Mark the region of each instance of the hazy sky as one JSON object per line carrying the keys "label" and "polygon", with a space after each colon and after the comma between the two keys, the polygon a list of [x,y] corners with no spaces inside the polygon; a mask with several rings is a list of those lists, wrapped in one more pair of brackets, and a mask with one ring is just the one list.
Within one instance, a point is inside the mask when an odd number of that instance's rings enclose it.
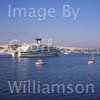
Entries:
{"label": "hazy sky", "polygon": [[[57,45],[61,45],[75,47],[93,47],[100,48],[100,0],[0,0],[0,44],[7,43],[11,40],[14,39],[18,39],[22,41],[22,42],[26,41],[27,42],[32,42],[35,38],[39,37],[44,38],[53,38],[55,44]],[[49,16],[46,20],[42,21],[39,21],[38,18],[29,18],[31,17],[23,18],[25,17],[18,18],[20,17],[13,18],[9,18],[8,13],[8,7],[9,3],[12,7],[13,8],[24,8],[28,9],[29,8],[37,8],[35,9],[42,8],[47,8],[45,9],[51,8],[55,8],[56,10],[56,18],[49,18]],[[62,9],[65,4],[69,5],[74,9],[76,10],[78,7],[80,10],[76,20],[74,22],[73,18],[73,14],[70,18],[64,18],[62,12],[63,14],[63,9]]]}

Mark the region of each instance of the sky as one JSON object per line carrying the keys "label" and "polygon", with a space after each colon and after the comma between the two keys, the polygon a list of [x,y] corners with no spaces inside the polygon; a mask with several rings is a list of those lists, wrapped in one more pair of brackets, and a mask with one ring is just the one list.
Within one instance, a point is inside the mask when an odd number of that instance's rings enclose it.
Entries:
{"label": "sky", "polygon": [[[100,48],[100,0],[0,0],[0,44],[6,44],[10,42],[8,41],[15,40],[19,40],[22,42],[33,42],[35,38],[47,38],[45,39],[52,38],[53,40],[55,45],[59,46],[74,47],[99,48]],[[8,16],[8,5],[11,5],[12,9],[15,8],[25,8],[27,9],[27,13],[29,13],[29,8],[34,8],[37,10],[40,8],[46,8],[47,11],[50,8],[55,8],[56,12],[56,17],[54,18],[47,17],[47,19],[42,21],[39,21],[38,18],[23,17],[23,15],[20,19],[17,15],[15,18],[11,17]],[[63,7],[64,5],[68,5],[75,10],[78,8],[80,9],[76,20],[73,20],[73,16],[71,11],[71,16],[68,18],[64,17],[63,14]]]}

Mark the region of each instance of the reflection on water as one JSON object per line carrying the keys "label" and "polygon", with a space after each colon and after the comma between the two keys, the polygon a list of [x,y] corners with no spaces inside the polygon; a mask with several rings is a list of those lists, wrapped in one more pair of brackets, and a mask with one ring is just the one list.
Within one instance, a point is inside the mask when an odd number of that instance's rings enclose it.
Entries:
{"label": "reflection on water", "polygon": [[41,73],[43,69],[43,66],[45,65],[35,65],[38,73]]}
{"label": "reflection on water", "polygon": [[91,74],[95,74],[96,72],[96,64],[90,64],[92,65],[88,65],[89,71]]}

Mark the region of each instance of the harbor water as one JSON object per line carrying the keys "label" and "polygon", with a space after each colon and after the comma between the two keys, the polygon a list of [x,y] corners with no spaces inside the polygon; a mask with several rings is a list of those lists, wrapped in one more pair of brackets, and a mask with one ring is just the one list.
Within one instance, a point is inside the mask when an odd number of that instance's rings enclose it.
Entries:
{"label": "harbor water", "polygon": [[[100,55],[94,55],[96,60],[96,63],[91,65],[88,65],[88,60],[90,59],[91,55],[87,54],[69,54],[67,55],[61,55],[56,57],[32,58],[21,58],[15,59],[8,55],[1,55],[0,58],[0,100],[100,100]],[[10,88],[8,82],[11,82],[10,86],[11,85],[12,85],[15,80],[18,84],[23,81],[23,82],[27,81],[26,82],[32,81],[30,82],[36,82],[36,93],[34,93],[26,89],[27,90],[23,92],[23,90],[22,86],[19,93],[16,92],[16,90],[12,93],[11,94]],[[38,89],[37,87],[38,83],[40,87],[40,83],[41,84],[41,88],[43,88],[42,86],[43,84],[47,84],[50,86],[50,90],[53,83],[54,84],[63,84],[65,85],[72,84],[71,89],[67,88],[66,92],[64,94],[60,89],[58,94],[57,91],[47,93],[43,94],[42,92],[38,93]],[[75,91],[77,84],[80,84],[84,86],[82,93],[77,93],[77,91]],[[87,94],[86,89],[86,85],[88,84],[93,84],[94,86],[94,91],[91,90],[91,87]],[[43,65],[35,65],[35,63],[37,60],[37,59],[41,59],[46,63]],[[71,93],[69,93],[69,90],[72,90]],[[32,85],[30,89],[34,88],[33,87]],[[80,87],[79,90],[81,89]]]}

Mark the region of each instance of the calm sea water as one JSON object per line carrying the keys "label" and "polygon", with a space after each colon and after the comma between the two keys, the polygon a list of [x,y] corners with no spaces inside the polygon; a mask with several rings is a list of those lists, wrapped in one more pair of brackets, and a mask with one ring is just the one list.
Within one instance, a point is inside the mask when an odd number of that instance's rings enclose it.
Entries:
{"label": "calm sea water", "polygon": [[[45,62],[46,64],[42,66],[37,66],[36,67],[35,62],[38,58],[26,58],[14,59],[9,56],[0,55],[0,100],[100,100],[100,55],[95,55],[96,63],[93,65],[89,65],[87,64],[88,60],[90,57],[90,55],[76,54],[71,54],[69,55],[62,55],[58,57],[53,57],[47,58],[49,57],[42,58]],[[69,84],[69,83],[74,85],[79,84],[83,84],[84,86],[87,84],[94,84],[95,88],[95,89],[94,93],[86,93],[78,94],[74,92],[70,94],[66,93],[65,94],[61,93],[57,94],[56,92],[52,94],[40,94],[24,93],[20,92],[18,95],[15,91],[15,93],[11,94],[9,89],[8,82],[9,81],[13,82],[14,81],[20,82],[21,80],[25,81],[29,80],[33,81],[32,80],[38,81],[38,80],[42,83],[40,84],[46,83],[50,85],[55,83],[62,84],[60,83],[67,85],[65,84]]]}

